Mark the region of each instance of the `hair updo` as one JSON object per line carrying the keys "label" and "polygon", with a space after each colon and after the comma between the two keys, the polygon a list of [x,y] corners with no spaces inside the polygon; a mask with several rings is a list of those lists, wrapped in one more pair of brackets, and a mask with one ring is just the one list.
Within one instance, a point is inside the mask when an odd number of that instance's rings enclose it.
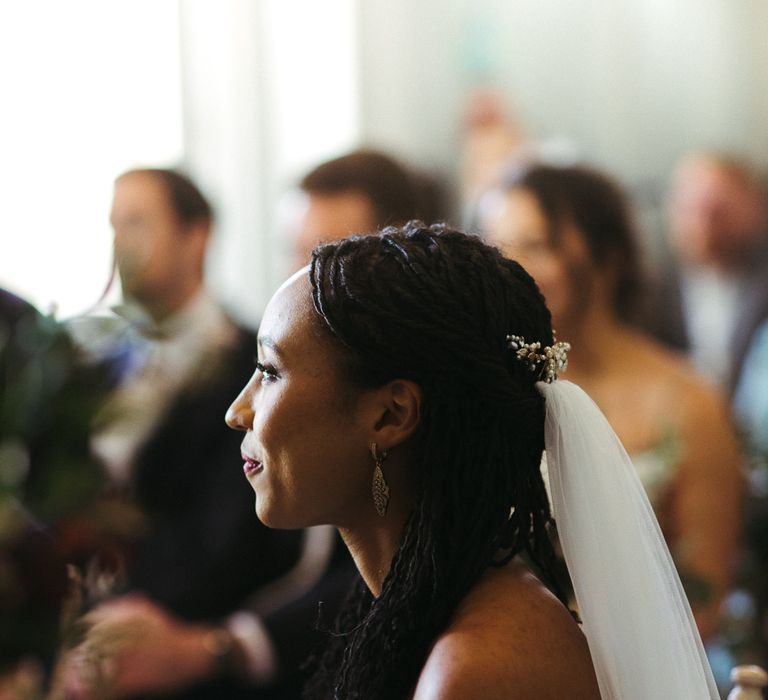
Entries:
{"label": "hair updo", "polygon": [[375,235],[354,237],[322,245],[313,251],[310,272],[314,306],[321,323],[344,351],[341,370],[349,381],[365,386],[377,386],[396,378],[414,380],[423,391],[421,426],[416,437],[420,486],[419,497],[379,597],[374,599],[361,580],[347,603],[308,689],[312,697],[367,698],[399,698],[411,693],[432,643],[447,625],[458,604],[489,565],[504,564],[517,554],[524,554],[556,589],[554,552],[547,527],[551,519],[540,467],[544,436],[544,400],[534,385],[537,378],[507,345],[506,336],[513,333],[549,346],[553,343],[550,314],[533,279],[521,267],[475,237],[437,225],[429,226],[413,221],[400,228],[388,228]]}

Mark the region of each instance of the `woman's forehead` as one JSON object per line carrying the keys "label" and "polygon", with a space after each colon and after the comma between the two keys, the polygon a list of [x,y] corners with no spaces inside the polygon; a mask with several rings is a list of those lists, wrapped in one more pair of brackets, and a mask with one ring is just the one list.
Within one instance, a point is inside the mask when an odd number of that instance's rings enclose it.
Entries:
{"label": "woman's forehead", "polygon": [[307,282],[307,289],[309,289],[309,277],[310,265],[306,265],[298,270],[290,276],[282,283],[273,296],[275,296],[285,289],[303,280]]}
{"label": "woman's forehead", "polygon": [[260,326],[259,335],[267,335],[271,337],[281,334],[289,327],[294,325],[308,315],[312,309],[311,290],[308,275],[299,271],[283,283],[274,294],[267,305]]}
{"label": "woman's forehead", "polygon": [[259,341],[262,346],[278,348],[282,354],[295,355],[324,354],[329,350],[328,343],[323,343],[317,330],[318,322],[312,299],[311,285],[308,274],[308,268],[304,268],[287,280],[275,293],[266,308],[259,330]]}

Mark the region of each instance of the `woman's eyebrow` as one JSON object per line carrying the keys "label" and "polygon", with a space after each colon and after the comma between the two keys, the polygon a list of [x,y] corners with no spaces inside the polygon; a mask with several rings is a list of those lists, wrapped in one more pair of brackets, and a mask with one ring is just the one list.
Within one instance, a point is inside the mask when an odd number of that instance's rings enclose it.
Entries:
{"label": "woman's eyebrow", "polygon": [[281,355],[282,353],[280,348],[270,336],[259,336],[257,340],[258,345],[265,347],[269,349],[277,355]]}

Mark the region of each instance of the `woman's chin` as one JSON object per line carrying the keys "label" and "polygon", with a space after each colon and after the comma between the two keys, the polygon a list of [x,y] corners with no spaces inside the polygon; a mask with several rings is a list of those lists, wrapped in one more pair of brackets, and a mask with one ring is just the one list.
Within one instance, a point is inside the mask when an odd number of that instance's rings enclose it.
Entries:
{"label": "woman's chin", "polygon": [[299,513],[286,512],[268,504],[260,504],[257,497],[255,509],[256,515],[261,522],[270,529],[283,529],[287,530],[302,529],[317,523],[308,522],[306,517],[302,517]]}

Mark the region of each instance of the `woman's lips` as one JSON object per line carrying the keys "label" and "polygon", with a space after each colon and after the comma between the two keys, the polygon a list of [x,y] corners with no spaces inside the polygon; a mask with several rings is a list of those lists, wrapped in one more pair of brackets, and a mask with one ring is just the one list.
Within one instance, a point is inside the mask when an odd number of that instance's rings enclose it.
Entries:
{"label": "woman's lips", "polygon": [[262,463],[245,455],[242,455],[244,463],[243,467],[245,475],[247,478],[252,476],[258,473],[264,469]]}

